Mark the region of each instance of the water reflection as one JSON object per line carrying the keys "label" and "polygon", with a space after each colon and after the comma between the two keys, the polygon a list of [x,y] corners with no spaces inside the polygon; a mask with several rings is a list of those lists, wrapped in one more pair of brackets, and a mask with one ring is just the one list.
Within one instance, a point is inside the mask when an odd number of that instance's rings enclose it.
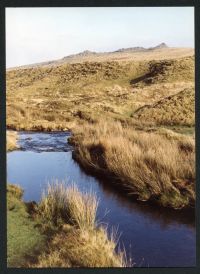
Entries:
{"label": "water reflection", "polygon": [[[72,158],[72,148],[66,144],[66,139],[70,136],[69,132],[61,133],[30,133],[22,132],[20,135],[20,144],[25,151],[17,151],[8,153],[7,162],[7,166],[8,182],[20,184],[25,191],[24,196],[24,200],[34,200],[39,201],[41,196],[41,191],[49,180],[56,178],[60,180],[67,179],[68,184],[76,182],[78,187],[81,191],[91,189],[96,192],[97,196],[100,200],[98,212],[98,217],[101,221],[109,224],[109,229],[114,226],[122,233],[120,240],[121,245],[123,243],[128,254],[131,253],[137,266],[145,267],[148,266],[195,266],[195,231],[194,212],[178,211],[160,208],[146,203],[139,203],[131,198],[127,198],[125,194],[116,187],[101,178],[96,178],[85,172]],[[109,212],[105,217],[105,211]]]}
{"label": "water reflection", "polygon": [[[170,225],[175,223],[188,225],[190,228],[195,230],[195,212],[194,208],[183,210],[176,210],[169,208],[164,208],[145,202],[137,201],[134,197],[129,196],[125,193],[118,187],[114,181],[111,183],[107,181],[100,176],[94,175],[100,183],[99,187],[101,188],[107,198],[111,198],[115,199],[120,206],[124,207],[131,212],[137,212],[140,214],[144,214],[151,219],[158,220],[161,225],[163,229],[169,227]],[[88,175],[92,175],[85,170],[80,166],[81,171]]]}

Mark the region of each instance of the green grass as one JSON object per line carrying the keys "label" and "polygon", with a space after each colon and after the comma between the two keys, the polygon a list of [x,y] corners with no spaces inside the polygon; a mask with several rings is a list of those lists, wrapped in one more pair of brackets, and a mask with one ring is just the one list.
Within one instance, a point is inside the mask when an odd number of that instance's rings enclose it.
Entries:
{"label": "green grass", "polygon": [[37,223],[33,221],[31,217],[28,213],[25,204],[21,201],[22,196],[22,192],[20,188],[12,185],[8,185],[7,188],[7,249],[8,247],[7,256],[7,261],[8,267],[19,267],[26,266],[28,258],[34,257],[37,252],[42,248],[44,248],[45,236],[41,234],[39,230],[36,227]]}

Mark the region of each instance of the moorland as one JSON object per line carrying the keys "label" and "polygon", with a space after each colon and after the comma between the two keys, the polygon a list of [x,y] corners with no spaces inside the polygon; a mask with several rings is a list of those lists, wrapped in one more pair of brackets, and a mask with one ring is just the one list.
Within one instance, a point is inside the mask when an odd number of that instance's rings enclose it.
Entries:
{"label": "moorland", "polygon": [[[129,198],[140,201],[153,203],[158,206],[176,209],[194,208],[195,202],[195,112],[194,69],[194,50],[186,48],[169,48],[164,43],[154,48],[147,49],[141,48],[130,48],[108,53],[97,53],[88,51],[58,60],[15,68],[7,69],[7,127],[8,131],[7,150],[10,151],[17,148],[17,130],[44,131],[70,130],[72,135],[69,141],[74,147],[73,157],[86,171],[98,176],[103,176],[115,188],[123,189]],[[126,266],[122,252],[116,255],[114,240],[107,238],[106,232],[102,229],[98,230],[95,225],[96,200],[90,197],[90,206],[85,201],[85,196],[73,188],[67,191],[60,186],[51,187],[39,205],[34,206],[34,218],[31,222],[40,222],[33,226],[40,227],[40,232],[45,231],[42,236],[35,231],[35,236],[42,244],[44,235],[50,235],[51,243],[49,249],[39,256],[39,260],[33,260],[31,266],[100,266]],[[22,200],[22,190],[8,184],[8,193],[9,231],[13,231],[12,214],[19,211],[24,215],[29,214]],[[102,242],[104,243],[105,253],[109,255],[109,260],[105,262],[100,251]],[[91,248],[93,242],[95,250],[99,250],[98,256],[101,262],[89,255],[94,253]],[[81,249],[88,245],[89,248],[83,259]],[[64,236],[66,245],[58,252]],[[88,206],[90,210],[90,221],[87,220]],[[82,204],[82,208],[77,208],[77,201]],[[68,212],[68,219],[63,212],[67,208]],[[11,255],[13,249],[11,240]],[[85,219],[79,220],[80,215]],[[60,201],[59,205],[53,201]],[[76,241],[76,247],[72,245]],[[79,257],[79,261],[74,260]]]}

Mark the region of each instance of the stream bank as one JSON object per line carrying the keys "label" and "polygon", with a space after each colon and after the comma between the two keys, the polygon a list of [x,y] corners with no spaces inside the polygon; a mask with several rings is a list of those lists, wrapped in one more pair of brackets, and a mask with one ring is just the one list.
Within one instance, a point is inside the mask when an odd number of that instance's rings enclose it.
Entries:
{"label": "stream bank", "polygon": [[[18,151],[9,152],[7,158],[7,166],[8,182],[15,184],[19,184],[24,190],[24,200],[29,201],[34,200],[38,202],[41,198],[41,194],[47,183],[53,179],[64,180],[70,185],[76,182],[80,191],[91,190],[95,192],[100,201],[97,215],[97,219],[104,223],[109,224],[108,231],[113,227],[118,228],[119,233],[121,233],[120,244],[125,246],[126,253],[131,255],[137,267],[190,266],[195,266],[195,226],[194,219],[188,214],[180,214],[180,212],[166,211],[143,203],[139,204],[128,199],[122,195],[107,183],[103,183],[98,179],[88,174],[73,160],[72,155],[73,147],[66,145],[66,138],[70,137],[69,132],[42,133],[26,132],[19,132],[19,144],[22,150]],[[65,139],[65,150],[63,151],[64,141]]]}

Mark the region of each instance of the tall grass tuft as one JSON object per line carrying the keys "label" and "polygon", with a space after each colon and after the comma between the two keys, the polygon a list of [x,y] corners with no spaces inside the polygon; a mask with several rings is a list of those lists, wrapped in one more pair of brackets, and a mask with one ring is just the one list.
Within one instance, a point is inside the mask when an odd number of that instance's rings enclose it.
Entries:
{"label": "tall grass tuft", "polygon": [[79,191],[76,185],[66,186],[64,182],[55,181],[49,185],[44,193],[41,201],[38,207],[38,211],[42,220],[49,223],[54,226],[59,227],[58,232],[50,241],[48,248],[48,250],[40,254],[38,258],[38,262],[30,267],[128,267],[133,266],[127,261],[126,252],[124,251],[116,250],[118,242],[116,233],[111,233],[109,237],[107,229],[101,226],[97,226],[96,215],[98,205],[98,201],[96,195],[92,191],[83,193]]}
{"label": "tall grass tuft", "polygon": [[68,216],[70,216],[70,219],[73,224],[78,226],[81,229],[86,229],[91,228],[89,229],[94,229],[96,225],[96,216],[98,204],[98,201],[96,196],[92,191],[82,194],[78,189],[76,185],[73,185],[67,189],[67,198],[68,212]]}
{"label": "tall grass tuft", "polygon": [[48,185],[46,191],[44,191],[42,199],[38,207],[38,209],[42,217],[49,222],[55,224],[53,225],[58,225],[66,222],[76,226],[80,229],[92,229],[96,226],[95,222],[98,203],[95,193],[90,192],[82,193],[80,192],[75,184],[71,186],[66,186],[64,182],[58,183],[60,182],[56,181]]}

